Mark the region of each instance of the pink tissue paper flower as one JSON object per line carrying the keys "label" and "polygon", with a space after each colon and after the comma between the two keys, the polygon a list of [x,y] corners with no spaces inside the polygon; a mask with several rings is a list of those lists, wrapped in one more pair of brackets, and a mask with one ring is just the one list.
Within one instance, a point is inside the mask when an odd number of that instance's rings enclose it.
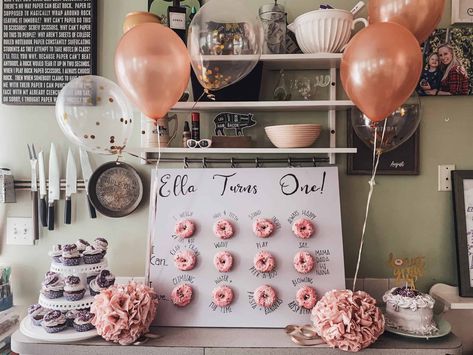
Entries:
{"label": "pink tissue paper flower", "polygon": [[361,291],[353,292],[349,290],[333,290],[326,293],[313,308],[311,318],[317,333],[326,343],[332,347],[337,347],[345,351],[357,352],[367,347],[376,341],[380,335],[384,332],[384,316],[380,310],[376,305],[376,300],[365,292]]}
{"label": "pink tissue paper flower", "polygon": [[97,329],[98,334],[102,336],[105,340],[110,341],[124,345],[128,345],[136,341],[139,337],[148,332],[150,326],[156,315],[157,303],[158,305],[157,296],[154,290],[146,285],[133,282],[131,282],[126,285],[114,285],[104,290],[94,298],[94,302],[91,307],[91,313],[95,314],[92,323]]}

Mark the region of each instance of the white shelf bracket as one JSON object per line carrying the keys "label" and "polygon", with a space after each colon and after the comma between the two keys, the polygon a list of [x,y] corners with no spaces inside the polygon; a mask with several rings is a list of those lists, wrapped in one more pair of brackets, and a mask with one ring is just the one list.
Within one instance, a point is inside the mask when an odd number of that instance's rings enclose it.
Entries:
{"label": "white shelf bracket", "polygon": [[[336,148],[336,110],[330,109],[328,112],[328,124],[330,131],[330,148]],[[330,74],[331,80],[329,98],[331,100],[336,100],[337,94],[337,69],[333,65],[330,69]],[[336,164],[336,155],[330,152],[329,157],[329,164]]]}

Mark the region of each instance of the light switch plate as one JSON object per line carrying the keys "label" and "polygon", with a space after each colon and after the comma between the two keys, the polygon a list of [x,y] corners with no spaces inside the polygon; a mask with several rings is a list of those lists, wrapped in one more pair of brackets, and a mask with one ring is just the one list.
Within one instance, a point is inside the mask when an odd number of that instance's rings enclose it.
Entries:
{"label": "light switch plate", "polygon": [[7,245],[34,245],[33,224],[32,218],[28,217],[7,217],[7,221],[6,226]]}

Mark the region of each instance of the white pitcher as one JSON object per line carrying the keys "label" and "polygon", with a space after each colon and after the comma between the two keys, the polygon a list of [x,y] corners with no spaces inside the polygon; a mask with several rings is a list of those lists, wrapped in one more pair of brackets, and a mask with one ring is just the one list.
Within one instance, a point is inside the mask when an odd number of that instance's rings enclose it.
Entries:
{"label": "white pitcher", "polygon": [[298,44],[301,49],[304,53],[334,53],[342,51],[350,39],[352,31],[357,23],[362,23],[364,27],[368,26],[368,21],[363,18],[354,19],[353,15],[350,11],[338,9],[320,9],[303,14],[296,18],[294,22],[288,25],[288,29],[295,33]]}

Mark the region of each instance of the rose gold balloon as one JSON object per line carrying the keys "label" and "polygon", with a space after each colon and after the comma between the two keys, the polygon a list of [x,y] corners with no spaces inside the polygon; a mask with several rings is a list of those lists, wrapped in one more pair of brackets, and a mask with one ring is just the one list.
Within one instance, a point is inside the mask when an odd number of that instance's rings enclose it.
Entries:
{"label": "rose gold balloon", "polygon": [[147,12],[137,11],[139,12],[132,12],[127,14],[124,21],[123,26],[123,33],[125,33],[134,27],[140,24],[145,23],[151,22],[154,23],[161,23],[161,21],[159,17],[153,13]]}
{"label": "rose gold balloon", "polygon": [[123,35],[117,47],[115,55],[115,70],[119,84],[129,99],[147,116],[154,119],[158,119],[164,116],[179,99],[186,88],[190,77],[190,58],[186,47],[180,38],[171,29],[156,23],[144,23],[133,28]]}
{"label": "rose gold balloon", "polygon": [[405,102],[415,89],[422,70],[422,54],[416,38],[404,27],[394,23],[377,23],[367,27],[355,35],[349,43],[342,57],[340,72],[342,84],[348,96],[361,111],[372,121],[379,121],[384,119]]}
{"label": "rose gold balloon", "polygon": [[369,22],[373,24],[379,22],[395,22],[409,29],[414,35],[418,39],[419,43],[423,43],[429,36],[439,23],[443,14],[445,0],[370,0],[368,6]]}

